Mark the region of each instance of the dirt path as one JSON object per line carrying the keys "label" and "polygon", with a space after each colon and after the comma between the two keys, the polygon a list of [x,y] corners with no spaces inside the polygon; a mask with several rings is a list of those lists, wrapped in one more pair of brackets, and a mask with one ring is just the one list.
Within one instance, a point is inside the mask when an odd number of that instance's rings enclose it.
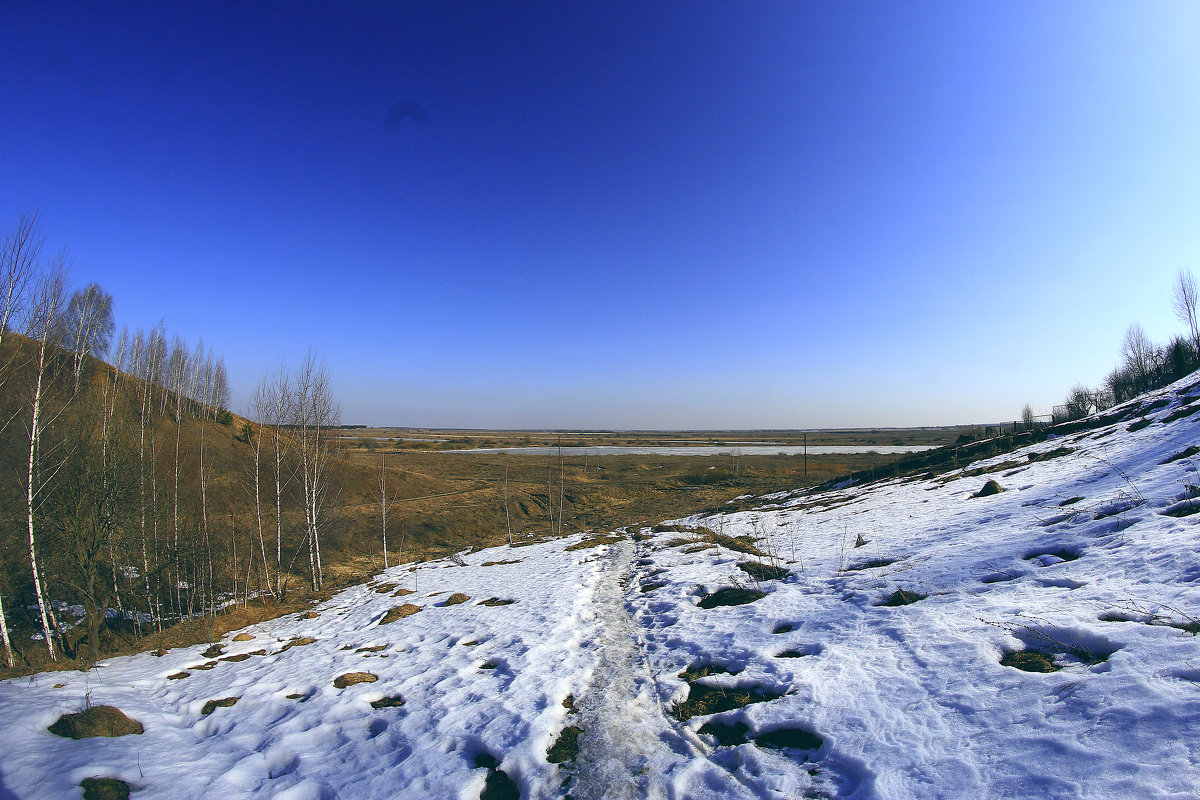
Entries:
{"label": "dirt path", "polygon": [[699,770],[704,773],[705,795],[735,798],[748,796],[744,787],[717,766],[708,764],[704,753],[665,714],[656,693],[653,677],[641,650],[638,627],[626,608],[625,592],[632,573],[633,543],[625,539],[613,545],[605,557],[604,569],[593,600],[601,631],[595,667],[587,691],[576,701],[577,725],[582,729],[570,793],[574,800],[687,797],[686,786]]}

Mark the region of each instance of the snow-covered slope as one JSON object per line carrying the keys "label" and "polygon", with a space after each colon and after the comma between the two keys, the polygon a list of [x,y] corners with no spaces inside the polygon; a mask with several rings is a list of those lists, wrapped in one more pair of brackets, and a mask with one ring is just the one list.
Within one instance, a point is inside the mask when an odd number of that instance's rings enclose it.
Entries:
{"label": "snow-covered slope", "polygon": [[[768,496],[756,510],[691,518],[622,538],[589,536],[472,553],[464,558],[396,568],[299,616],[255,626],[208,658],[200,648],[111,660],[88,673],[50,673],[0,684],[0,798],[78,797],[83,778],[111,775],[132,785],[135,797],[439,798],[736,797],[958,798],[1195,797],[1200,793],[1200,589],[1198,460],[1200,388],[1192,379],[1141,399],[1105,424],[935,476]],[[146,727],[142,735],[68,740],[46,731],[51,722],[88,704],[116,706]],[[335,678],[359,671],[377,679],[337,689]],[[386,612],[406,602],[420,611],[383,624]],[[989,478],[1005,491],[975,497]],[[236,704],[205,709],[206,701],[233,697]],[[448,605],[454,591],[470,599]]]}

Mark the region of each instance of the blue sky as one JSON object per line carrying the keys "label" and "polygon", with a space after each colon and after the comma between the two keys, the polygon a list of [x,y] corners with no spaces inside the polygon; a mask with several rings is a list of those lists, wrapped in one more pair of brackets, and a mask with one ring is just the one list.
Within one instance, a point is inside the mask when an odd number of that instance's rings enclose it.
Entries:
{"label": "blue sky", "polygon": [[[114,294],[119,325],[166,327],[225,356],[239,408],[260,375],[282,357],[296,362],[310,344],[329,361],[346,422],[427,426],[722,428],[911,425],[1014,419],[1025,401],[1044,413],[1077,381],[1096,385],[1115,363],[1124,329],[1137,320],[1158,341],[1179,330],[1170,310],[1171,283],[1180,267],[1200,272],[1200,6],[1188,3],[737,2],[523,3],[49,3],[11,2],[0,37],[0,223],[8,225],[23,208],[39,208],[48,243],[70,249],[76,282],[96,281]],[[428,118],[385,123],[396,102],[419,103]]]}

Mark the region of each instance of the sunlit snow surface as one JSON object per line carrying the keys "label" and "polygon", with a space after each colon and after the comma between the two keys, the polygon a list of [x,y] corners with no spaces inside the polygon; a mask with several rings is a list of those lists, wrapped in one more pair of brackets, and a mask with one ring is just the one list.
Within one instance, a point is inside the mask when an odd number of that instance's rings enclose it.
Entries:
{"label": "sunlit snow surface", "polygon": [[[79,797],[83,777],[116,776],[134,786],[134,797],[477,798],[486,786],[489,755],[526,798],[574,797],[1193,798],[1200,793],[1200,640],[1182,627],[1200,618],[1198,527],[1189,497],[1197,492],[1197,458],[1169,459],[1200,440],[1200,414],[1180,416],[1200,394],[1193,378],[1135,403],[1122,421],[970,464],[964,472],[1005,465],[994,472],[881,482],[826,492],[769,494],[758,510],[682,520],[730,536],[751,536],[790,575],[758,584],[737,563],[761,560],[674,531],[567,551],[586,536],[468,554],[462,567],[448,560],[394,569],[317,607],[315,620],[293,616],[249,628],[252,641],[225,639],[222,657],[267,650],[238,662],[204,658],[203,647],[112,660],[88,673],[50,673],[0,684],[0,798]],[[144,735],[69,741],[45,730],[60,714],[80,709],[89,694],[91,703],[115,705],[145,725]],[[670,713],[690,692],[680,672],[706,664],[719,669],[691,685],[777,698],[681,722]],[[1027,649],[1046,651],[1060,670],[1036,674],[999,663],[1004,654]],[[701,608],[702,597],[733,584],[767,594],[745,605]],[[550,764],[545,755],[567,724],[582,729],[574,762]],[[780,728],[810,736],[802,748],[767,746]],[[417,614],[380,626],[383,613],[406,601],[422,607]],[[725,745],[699,728],[714,721],[747,741]],[[337,690],[335,677],[362,670],[379,679]],[[898,590],[927,597],[906,605],[879,605]],[[204,701],[237,696],[237,704],[202,715]],[[972,497],[990,477],[1007,490],[991,497]],[[400,695],[404,706],[375,709],[370,702]],[[389,584],[416,592],[400,598],[376,589]],[[471,596],[465,604],[443,605],[453,591]],[[1153,422],[1133,433],[1127,427],[1143,416]],[[502,606],[479,605],[490,597],[516,601]],[[1171,402],[1140,415],[1159,396]],[[281,649],[299,636],[316,642]]]}

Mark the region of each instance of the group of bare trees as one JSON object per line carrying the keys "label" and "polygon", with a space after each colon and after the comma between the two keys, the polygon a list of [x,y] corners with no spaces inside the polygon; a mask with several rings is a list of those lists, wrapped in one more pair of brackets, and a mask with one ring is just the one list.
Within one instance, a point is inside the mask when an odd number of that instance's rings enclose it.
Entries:
{"label": "group of bare trees", "polygon": [[[298,549],[284,565],[285,507],[288,497],[300,496],[299,509],[302,513],[303,547],[307,553],[311,588],[318,591],[323,585],[324,574],[321,558],[321,534],[325,524],[331,492],[331,461],[337,454],[340,442],[331,432],[340,424],[340,409],[333,396],[329,371],[310,349],[296,369],[291,372],[284,362],[260,380],[252,396],[250,414],[258,423],[258,435],[254,437],[250,482],[253,493],[255,523],[259,550],[262,556],[262,578],[268,592],[281,595],[286,591],[286,574],[294,563]],[[272,522],[263,518],[273,514],[274,561],[268,556],[266,527]],[[263,501],[263,481],[274,496]]]}
{"label": "group of bare trees", "polygon": [[[101,627],[148,633],[174,621],[216,611],[224,604],[257,592],[283,596],[290,567],[305,552],[312,588],[322,585],[321,543],[332,493],[330,465],[337,442],[328,429],[339,421],[328,370],[311,352],[293,372],[284,365],[261,384],[252,404],[256,425],[244,425],[240,438],[233,435],[229,385],[224,362],[201,342],[192,347],[161,324],[151,330],[121,331],[114,348],[113,297],[95,283],[71,292],[64,254],[45,255],[36,214],[25,214],[0,240],[0,640],[6,665],[14,666],[13,630],[36,634],[51,661],[65,654],[98,658]],[[84,613],[63,616],[73,606]]]}
{"label": "group of bare trees", "polygon": [[1078,419],[1121,403],[1147,391],[1166,385],[1200,368],[1200,324],[1198,320],[1198,301],[1200,297],[1194,275],[1187,269],[1179,271],[1173,290],[1172,306],[1177,318],[1185,325],[1185,333],[1175,336],[1165,346],[1154,343],[1139,324],[1135,323],[1126,330],[1120,353],[1120,362],[1099,387],[1091,388],[1079,384],[1072,388],[1063,405],[1055,408],[1054,423]]}

